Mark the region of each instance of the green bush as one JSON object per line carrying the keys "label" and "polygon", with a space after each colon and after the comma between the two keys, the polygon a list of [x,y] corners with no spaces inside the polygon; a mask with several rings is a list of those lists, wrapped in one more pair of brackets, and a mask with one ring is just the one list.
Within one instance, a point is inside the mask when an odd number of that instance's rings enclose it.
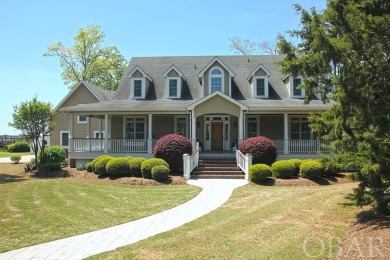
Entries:
{"label": "green bush", "polygon": [[85,165],[81,165],[83,164],[79,165],[76,167],[77,172],[78,171],[82,171],[86,169]]}
{"label": "green bush", "polygon": [[294,163],[295,167],[295,170],[294,175],[297,176],[299,175],[300,171],[300,165],[301,165],[303,161],[299,159],[290,159],[289,161],[293,163]]}
{"label": "green bush", "polygon": [[128,158],[122,158],[114,158],[109,161],[106,165],[106,171],[109,176],[114,178],[128,176],[130,175],[129,162]]}
{"label": "green bush", "polygon": [[335,160],[333,160],[325,157],[321,159],[321,162],[324,167],[324,170],[323,175],[326,176],[334,176],[338,174],[342,171],[341,163]]}
{"label": "green bush", "polygon": [[163,165],[159,165],[161,166],[156,166],[152,168],[151,175],[152,173],[152,178],[157,181],[167,181],[169,178],[169,172],[170,172],[169,168]]}
{"label": "green bush", "polygon": [[[45,163],[60,163],[60,164],[64,162],[66,158],[66,154],[64,149],[62,147],[56,146],[51,146],[49,147],[45,147],[44,152],[45,159]],[[42,157],[41,156],[42,150],[40,150],[38,154],[38,158]]]}
{"label": "green bush", "polygon": [[281,160],[272,164],[271,168],[272,174],[273,177],[278,178],[290,178],[294,176],[295,170],[295,164],[292,162],[285,160]]}
{"label": "green bush", "polygon": [[152,178],[152,174],[151,172],[154,167],[163,165],[169,168],[169,164],[162,159],[158,158],[153,158],[145,161],[141,164],[141,167],[142,177],[146,179],[150,179]]}
{"label": "green bush", "polygon": [[61,163],[57,162],[48,162],[41,164],[39,167],[39,172],[43,172],[52,171],[61,170],[62,168],[62,167]]}
{"label": "green bush", "polygon": [[85,166],[85,167],[88,173],[89,172],[93,172],[93,167],[92,162],[88,162]]}
{"label": "green bush", "polygon": [[272,172],[270,167],[268,165],[264,164],[254,164],[256,165],[252,165],[249,169],[249,180],[255,183],[259,183],[264,182],[267,178],[272,176]]}
{"label": "green bush", "polygon": [[108,156],[106,156],[100,159],[96,162],[94,167],[94,171],[97,175],[102,176],[107,175],[106,166],[109,161],[114,158]]}
{"label": "green bush", "polygon": [[7,151],[10,152],[29,152],[30,150],[30,145],[25,141],[20,141],[15,143],[14,143],[7,146]]}
{"label": "green bush", "polygon": [[96,157],[93,161],[92,159],[91,165],[93,173],[94,171],[95,173],[95,166],[96,162],[103,158],[107,157],[107,155],[103,155]]}
{"label": "green bush", "polygon": [[138,177],[142,177],[141,166],[144,161],[146,161],[146,159],[141,157],[135,157],[129,161],[129,168],[131,176]]}
{"label": "green bush", "polygon": [[321,176],[324,173],[324,169],[323,165],[320,161],[314,160],[309,160],[303,162],[300,167],[300,175],[302,178],[306,178],[310,179]]}
{"label": "green bush", "polygon": [[10,159],[13,163],[18,164],[21,159],[21,156],[13,155],[15,156],[11,156]]}

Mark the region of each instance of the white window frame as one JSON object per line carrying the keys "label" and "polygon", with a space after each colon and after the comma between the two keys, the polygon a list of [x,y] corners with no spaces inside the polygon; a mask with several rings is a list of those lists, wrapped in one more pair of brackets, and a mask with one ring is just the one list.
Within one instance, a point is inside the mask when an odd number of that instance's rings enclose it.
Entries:
{"label": "white window frame", "polygon": [[[166,97],[169,98],[179,98],[181,97],[181,93],[182,83],[181,77],[167,77],[166,80]],[[171,96],[170,93],[170,85],[169,87],[170,80],[176,80],[177,82],[177,92],[176,96]]]}
{"label": "white window frame", "polygon": [[[303,139],[302,136],[303,132],[302,131],[302,124],[304,123],[308,123],[308,118],[307,116],[303,116],[297,115],[298,116],[293,116],[289,117],[289,139],[292,139],[291,134],[292,136],[292,123],[298,123],[299,125],[299,130],[298,135],[299,133],[299,139],[293,139],[296,140],[310,140],[314,138],[313,132],[310,128],[310,138],[308,139]],[[297,119],[299,120],[294,120],[292,119]]]}
{"label": "white window frame", "polygon": [[291,76],[290,77],[290,97],[293,98],[304,98],[305,96],[305,90],[302,88],[300,88],[301,92],[301,95],[294,95],[294,79],[300,79],[301,81],[301,85],[303,82],[303,77],[301,76],[295,77],[295,78]]}
{"label": "white window frame", "polygon": [[[254,76],[252,81],[252,85],[253,93],[254,97],[259,98],[268,98],[269,96],[268,81],[268,77],[266,76]],[[257,92],[257,79],[264,79],[264,95],[259,95]]]}
{"label": "white window frame", "polygon": [[185,137],[187,137],[188,139],[189,135],[189,126],[188,117],[186,116],[175,116],[174,120],[175,124],[174,127],[174,131],[177,135],[178,134],[177,131],[177,124],[179,120],[177,119],[183,119],[183,118],[185,119],[186,127],[186,133]]}
{"label": "white window frame", "polygon": [[96,137],[98,133],[100,136],[100,131],[94,131],[94,133],[93,138],[96,139],[104,139],[105,135],[105,131],[101,131],[102,133],[102,137],[100,138],[101,137]]}
{"label": "white window frame", "polygon": [[[211,87],[212,78],[221,78],[221,93],[223,93],[225,92],[224,79],[224,71],[221,67],[217,66],[213,66],[209,71],[209,94],[212,94],[211,89],[212,85]],[[212,71],[215,69],[217,69],[221,71],[221,74],[220,74],[213,76]]]}
{"label": "white window frame", "polygon": [[[136,119],[138,118],[142,118],[144,121],[144,137],[141,139],[146,139],[148,128],[149,126],[147,124],[147,120],[145,116],[127,116],[123,118],[123,139],[126,139],[126,123],[127,119],[132,118]],[[139,139],[135,139],[133,140],[137,140]]]}
{"label": "white window frame", "polygon": [[[79,123],[83,124],[88,123],[88,118],[90,118],[84,115],[78,115],[77,118],[77,123]],[[85,121],[81,121],[80,118],[80,117],[84,117],[87,119]]]}
{"label": "white window frame", "polygon": [[[133,99],[145,99],[145,78],[131,78],[131,89],[130,98]],[[134,90],[135,92],[134,86],[134,82],[136,81],[141,81],[141,96],[134,96]]]}
{"label": "white window frame", "polygon": [[[259,116],[248,116],[246,122],[246,137],[249,138],[249,131],[248,133],[249,127],[249,123],[255,123],[256,125],[256,135],[254,136],[258,136],[260,135],[259,122]],[[250,119],[256,119],[254,120],[248,120]]]}
{"label": "white window frame", "polygon": [[[64,148],[69,148],[69,142],[70,132],[68,131],[60,131],[60,146]],[[64,133],[67,133],[68,135],[68,144],[67,146],[63,145],[63,137],[62,137]]]}

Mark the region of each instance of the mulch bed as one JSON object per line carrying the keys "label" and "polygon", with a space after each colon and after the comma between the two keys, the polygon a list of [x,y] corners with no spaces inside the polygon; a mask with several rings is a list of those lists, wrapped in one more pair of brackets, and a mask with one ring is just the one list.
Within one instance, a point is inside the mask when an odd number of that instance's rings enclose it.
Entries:
{"label": "mulch bed", "polygon": [[[335,184],[350,183],[354,181],[349,178],[350,173],[340,173],[335,176],[325,177],[320,177],[313,179],[312,180],[299,177],[284,179],[268,178],[265,182],[260,184],[260,185],[271,186],[314,186],[333,185]],[[251,184],[255,185],[259,185],[257,184],[251,183]]]}

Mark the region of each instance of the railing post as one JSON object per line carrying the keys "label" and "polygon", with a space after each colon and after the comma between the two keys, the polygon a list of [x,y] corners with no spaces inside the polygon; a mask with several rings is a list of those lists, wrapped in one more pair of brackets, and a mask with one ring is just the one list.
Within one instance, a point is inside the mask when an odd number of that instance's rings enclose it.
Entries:
{"label": "railing post", "polygon": [[69,152],[74,152],[74,118],[73,114],[70,114],[69,119],[70,120],[69,123]]}
{"label": "railing post", "polygon": [[248,177],[249,169],[252,165],[252,155],[250,154],[246,154],[245,157],[245,180],[248,180]]}
{"label": "railing post", "polygon": [[183,154],[183,177],[188,180],[190,177],[190,155],[188,154]]}

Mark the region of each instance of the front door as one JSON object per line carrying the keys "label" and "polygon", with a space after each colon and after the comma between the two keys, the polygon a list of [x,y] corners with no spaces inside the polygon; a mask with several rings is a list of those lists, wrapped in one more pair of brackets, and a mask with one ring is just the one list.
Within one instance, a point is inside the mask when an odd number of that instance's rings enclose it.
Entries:
{"label": "front door", "polygon": [[214,122],[212,123],[211,124],[211,150],[216,151],[222,151],[223,149],[223,122]]}

